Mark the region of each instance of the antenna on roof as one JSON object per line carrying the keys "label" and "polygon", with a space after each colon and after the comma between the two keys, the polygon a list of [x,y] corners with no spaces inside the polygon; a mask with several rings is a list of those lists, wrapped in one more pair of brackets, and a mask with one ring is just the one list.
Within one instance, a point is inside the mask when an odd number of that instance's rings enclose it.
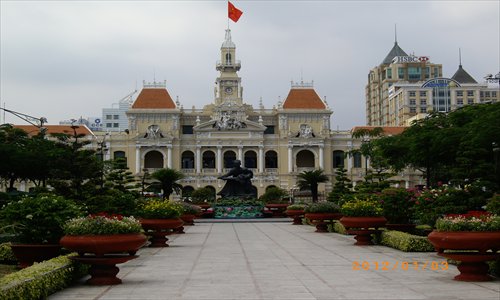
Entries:
{"label": "antenna on roof", "polygon": [[462,66],[461,59],[461,48],[459,48],[459,66],[461,67]]}
{"label": "antenna on roof", "polygon": [[397,44],[397,25],[395,22],[394,27],[395,40],[395,44]]}

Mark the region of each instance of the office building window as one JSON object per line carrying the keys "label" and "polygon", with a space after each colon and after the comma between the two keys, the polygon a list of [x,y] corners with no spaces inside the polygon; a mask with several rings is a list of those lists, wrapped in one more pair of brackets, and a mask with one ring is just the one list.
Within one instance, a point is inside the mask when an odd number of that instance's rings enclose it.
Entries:
{"label": "office building window", "polygon": [[425,107],[420,107],[420,112],[422,113],[426,113],[427,112],[427,108]]}
{"label": "office building window", "polygon": [[472,98],[468,98],[467,101],[468,106],[469,105],[474,104],[474,99]]}
{"label": "office building window", "polygon": [[420,91],[419,94],[420,97],[426,97],[427,96],[427,92],[425,91]]}
{"label": "office building window", "polygon": [[353,162],[354,169],[355,168],[361,168],[362,166],[362,157],[361,153],[357,152],[356,151],[353,155],[354,164]]}
{"label": "office building window", "polygon": [[112,118],[112,115],[106,115],[106,119],[109,120],[113,119]]}
{"label": "office building window", "polygon": [[120,119],[119,118],[119,115],[113,115],[113,119],[116,120]]}
{"label": "office building window", "polygon": [[182,134],[193,134],[193,125],[183,125],[182,128]]}
{"label": "office building window", "polygon": [[409,91],[409,97],[415,97],[416,96],[416,92],[414,91]]}
{"label": "office building window", "polygon": [[463,91],[456,91],[456,96],[459,97],[463,97]]}
{"label": "office building window", "polygon": [[106,123],[106,128],[112,128],[112,123]]}
{"label": "office building window", "polygon": [[463,99],[462,98],[458,98],[457,101],[457,105],[462,106],[463,104]]}
{"label": "office building window", "polygon": [[398,78],[400,79],[404,79],[404,69],[402,68],[398,68]]}
{"label": "office building window", "polygon": [[474,95],[474,91],[470,90],[467,91],[467,96],[469,97],[473,97]]}
{"label": "office building window", "polygon": [[423,100],[420,100],[420,105],[424,105],[423,106],[427,105],[427,101],[425,99],[421,99]]}
{"label": "office building window", "polygon": [[416,104],[416,99],[411,99],[410,98],[409,103],[411,106],[415,106]]}
{"label": "office building window", "polygon": [[264,134],[274,134],[275,132],[275,126],[269,125],[267,126],[266,127],[266,128],[264,132]]}
{"label": "office building window", "polygon": [[416,113],[416,107],[410,107],[410,113]]}
{"label": "office building window", "polygon": [[116,128],[120,127],[119,126],[119,123],[113,123],[113,127]]}
{"label": "office building window", "polygon": [[408,70],[408,79],[411,80],[417,80],[421,79],[421,68],[419,67],[409,67]]}
{"label": "office building window", "polygon": [[387,79],[392,79],[392,70],[391,68],[387,68],[386,71],[386,75]]}

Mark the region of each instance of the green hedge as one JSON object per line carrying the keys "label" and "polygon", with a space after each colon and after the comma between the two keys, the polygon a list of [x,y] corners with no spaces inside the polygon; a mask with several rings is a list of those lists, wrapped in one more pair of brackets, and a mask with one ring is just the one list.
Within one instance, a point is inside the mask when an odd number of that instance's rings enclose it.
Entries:
{"label": "green hedge", "polygon": [[0,244],[0,262],[11,263],[16,262],[16,259],[14,255],[10,246],[12,244],[8,243],[4,243]]}
{"label": "green hedge", "polygon": [[427,237],[417,236],[402,232],[396,231],[391,231],[382,231],[381,236],[380,244],[397,249],[402,251],[409,252],[431,252],[436,251],[432,245],[428,240]]}
{"label": "green hedge", "polygon": [[331,232],[335,232],[337,233],[346,235],[347,233],[347,231],[343,225],[339,222],[334,222],[333,224],[329,224],[328,227],[328,231]]}
{"label": "green hedge", "polygon": [[65,288],[74,280],[82,276],[87,272],[87,267],[70,261],[69,256],[74,256],[74,254],[64,256],[60,256],[40,263],[36,263],[30,267],[21,270],[5,276],[0,279],[0,299],[10,300],[15,299],[23,300],[24,299],[42,299],[55,292]]}

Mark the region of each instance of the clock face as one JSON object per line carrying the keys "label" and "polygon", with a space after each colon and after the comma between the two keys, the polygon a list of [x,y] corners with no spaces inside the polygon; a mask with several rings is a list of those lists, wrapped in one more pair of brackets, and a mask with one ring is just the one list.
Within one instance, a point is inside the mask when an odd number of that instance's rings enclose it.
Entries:
{"label": "clock face", "polygon": [[232,93],[232,88],[230,87],[226,87],[225,90],[226,93],[228,94]]}

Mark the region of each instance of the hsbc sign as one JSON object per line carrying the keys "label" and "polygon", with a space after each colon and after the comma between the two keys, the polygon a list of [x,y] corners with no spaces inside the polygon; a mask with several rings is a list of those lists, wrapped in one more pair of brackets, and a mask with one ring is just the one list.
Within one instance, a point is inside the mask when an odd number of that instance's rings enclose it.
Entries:
{"label": "hsbc sign", "polygon": [[393,58],[392,63],[426,63],[429,59],[429,57],[425,56],[418,56],[420,57],[414,56],[397,56]]}

